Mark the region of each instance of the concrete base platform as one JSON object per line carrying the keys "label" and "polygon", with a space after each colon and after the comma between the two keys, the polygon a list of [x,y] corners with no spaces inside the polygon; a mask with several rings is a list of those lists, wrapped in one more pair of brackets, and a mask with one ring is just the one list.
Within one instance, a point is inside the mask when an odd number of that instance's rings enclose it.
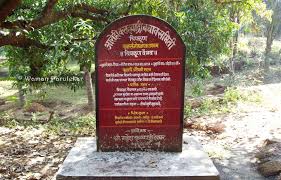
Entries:
{"label": "concrete base platform", "polygon": [[96,152],[96,142],[95,138],[79,138],[67,157],[57,174],[56,179],[59,180],[219,180],[219,173],[210,159],[202,149],[201,145],[192,137],[184,137],[183,152],[179,153],[153,152]]}

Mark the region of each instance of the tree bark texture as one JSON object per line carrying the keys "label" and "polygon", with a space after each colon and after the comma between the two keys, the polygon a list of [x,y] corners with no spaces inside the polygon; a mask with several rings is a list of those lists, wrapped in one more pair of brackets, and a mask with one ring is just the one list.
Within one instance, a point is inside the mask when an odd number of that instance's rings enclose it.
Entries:
{"label": "tree bark texture", "polygon": [[[235,30],[234,36],[232,38],[231,43],[232,55],[230,59],[229,65],[230,72],[233,76],[235,73],[235,60],[237,56],[238,52],[238,48],[239,34],[239,30],[237,30],[239,29]],[[230,18],[231,21],[235,23],[240,24],[240,13],[233,10],[231,13]]]}
{"label": "tree bark texture", "polygon": [[87,67],[84,66],[83,68],[84,72],[85,83],[86,89],[88,100],[88,106],[90,111],[93,111],[95,107],[94,97],[93,88],[91,76],[91,74]]}
{"label": "tree bark texture", "polygon": [[24,91],[22,85],[18,85],[18,89],[19,99],[19,104],[22,109],[24,107],[26,103]]}
{"label": "tree bark texture", "polygon": [[270,69],[270,60],[269,56],[271,52],[272,48],[272,46],[273,42],[277,35],[277,33],[279,29],[281,22],[281,2],[275,0],[272,4],[273,13],[272,16],[272,20],[269,24],[267,30],[267,37],[265,53],[264,67],[264,71],[265,73],[269,73]]}

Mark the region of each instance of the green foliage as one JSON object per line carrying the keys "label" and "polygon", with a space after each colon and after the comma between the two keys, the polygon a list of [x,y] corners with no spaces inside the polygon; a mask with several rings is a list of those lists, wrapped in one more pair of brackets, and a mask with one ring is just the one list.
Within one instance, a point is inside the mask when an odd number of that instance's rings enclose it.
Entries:
{"label": "green foliage", "polygon": [[36,90],[31,92],[28,91],[26,98],[27,101],[36,102],[42,100],[44,100],[44,102],[64,102],[70,104],[77,105],[81,105],[87,103],[86,94],[84,93],[86,93],[84,89],[77,89],[75,92],[66,86],[55,86],[45,85],[41,87],[40,90]]}
{"label": "green foliage", "polygon": [[10,96],[6,97],[6,101],[16,102],[18,99],[19,98],[15,95]]}
{"label": "green foliage", "polygon": [[243,97],[244,97],[244,101],[253,103],[257,103],[258,104],[262,102],[262,97],[260,93],[256,92],[247,92],[249,93],[245,93]]}
{"label": "green foliage", "polygon": [[[253,9],[256,9],[257,14],[261,14],[265,7],[262,0],[251,0],[241,1],[221,6],[212,0],[190,0],[185,2],[178,0],[169,1],[161,0],[145,0],[141,1],[113,0],[105,0],[95,1],[87,0],[83,1],[79,0],[60,0],[55,7],[55,11],[61,11],[78,4],[83,3],[93,6],[97,8],[106,10],[110,13],[106,17],[108,21],[112,21],[127,13],[131,15],[136,14],[146,14],[155,16],[163,19],[170,23],[178,32],[183,39],[187,47],[187,62],[191,76],[203,78],[208,77],[208,71],[204,66],[216,61],[224,54],[228,54],[230,49],[229,45],[229,41],[234,31],[240,28],[237,24],[231,21],[229,16],[233,12],[240,12],[241,20],[241,27],[249,21]],[[9,47],[5,50],[9,59],[9,64],[12,77],[21,77],[29,75],[44,77],[52,75],[69,74],[66,64],[75,61],[81,68],[85,66],[90,69],[95,54],[94,50],[94,46],[96,39],[107,23],[90,20],[85,20],[69,17],[64,20],[49,24],[41,28],[32,30],[19,30],[18,34],[23,34],[28,37],[37,40],[51,48],[43,50],[33,47],[22,49]],[[17,20],[30,20],[39,16],[47,1],[22,0],[22,3],[9,18],[10,21]],[[69,86],[74,90],[81,85],[72,85]]]}
{"label": "green foliage", "polygon": [[241,99],[242,97],[241,93],[236,89],[234,88],[230,88],[228,87],[225,92],[224,95],[223,101],[226,103],[235,103]]}
{"label": "green foliage", "polygon": [[204,92],[202,83],[199,81],[197,82],[192,86],[191,91],[192,95],[197,96],[202,96]]}
{"label": "green foliage", "polygon": [[230,87],[232,88],[227,88],[227,90],[225,91],[223,99],[224,103],[230,103],[234,104],[240,101],[248,102],[259,103],[262,101],[262,98],[260,93],[256,91],[245,91],[239,90],[236,88],[234,88]]}
{"label": "green foliage", "polygon": [[260,0],[242,0],[244,1],[239,1],[231,3],[223,3],[217,6],[220,8],[220,11],[226,13],[230,18],[233,23],[234,23],[235,27],[233,30],[241,30],[242,27],[244,32],[248,32],[257,30],[257,24],[255,23],[255,19],[258,18],[264,18],[269,19],[271,12],[266,10],[266,1]]}
{"label": "green foliage", "polygon": [[11,128],[15,128],[20,125],[19,122],[14,119],[10,120],[5,124],[6,127]]}
{"label": "green foliage", "polygon": [[[106,24],[103,22],[96,22],[92,20],[83,20],[80,18],[69,18],[50,24],[38,29],[28,30],[19,30],[18,35],[23,34],[28,37],[48,46],[48,49],[40,49],[33,46],[25,48],[18,48],[9,46],[4,48],[8,59],[8,63],[10,75],[16,79],[15,86],[23,86],[25,94],[29,85],[36,89],[42,88],[43,84],[47,84],[53,86],[65,85],[75,91],[84,85],[84,81],[67,82],[63,81],[34,82],[26,81],[25,77],[34,77],[47,78],[53,76],[61,78],[76,76],[80,79],[83,78],[83,74],[79,72],[73,72],[66,67],[69,62],[75,62],[81,69],[85,66],[90,70],[94,57],[94,45],[97,37]],[[112,1],[113,0],[93,1],[87,0],[83,1],[77,0],[60,0],[55,6],[55,11],[62,11],[75,5],[83,3],[90,5],[94,7],[114,12],[109,14],[106,18],[110,21],[119,17],[118,14],[128,9],[128,2],[118,0]],[[24,0],[21,4],[9,18],[8,21],[23,20],[31,20],[39,17],[47,1],[46,0],[42,1]]]}
{"label": "green foliage", "polygon": [[193,112],[192,108],[190,104],[186,104],[188,105],[185,105],[184,110],[184,116],[187,117],[192,117],[193,116]]}
{"label": "green foliage", "polygon": [[216,8],[214,4],[210,1],[204,1],[204,4],[200,1],[190,1],[186,6],[182,8],[183,12],[179,13],[177,16],[180,22],[186,22],[181,24],[178,28],[181,33],[183,38],[186,43],[187,49],[187,61],[190,69],[193,76],[205,77],[208,75],[208,71],[202,66],[208,64],[212,61],[215,61],[219,55],[228,52],[228,42],[231,35],[232,25],[227,18],[216,13]]}
{"label": "green foliage", "polygon": [[12,120],[7,112],[0,112],[0,118],[1,116],[0,121],[0,126],[5,126],[11,128],[13,128],[19,125],[19,123],[13,119]]}
{"label": "green foliage", "polygon": [[45,125],[46,129],[48,133],[54,133],[60,135],[66,134],[69,135],[78,135],[76,136],[90,135],[95,134],[95,117],[93,116],[84,116],[77,119],[72,120],[68,121],[63,121],[60,119],[56,118],[54,119],[50,122]]}
{"label": "green foliage", "polygon": [[231,112],[232,106],[234,104],[230,103],[224,103],[226,102],[210,99],[206,98],[208,99],[204,99],[201,105],[197,108],[191,109],[193,108],[189,105],[186,105],[184,111],[185,116],[188,117],[194,117],[210,115],[222,114]]}
{"label": "green foliage", "polygon": [[183,39],[187,47],[187,62],[191,76],[204,78],[209,76],[208,70],[204,68],[204,65],[216,60],[221,54],[227,54],[229,51],[228,42],[234,28],[233,23],[229,22],[229,17],[219,10],[215,3],[210,0],[195,0],[187,1],[184,3],[180,1],[173,1],[149,0],[145,0],[136,4],[130,14],[149,14],[163,19],[170,23],[178,32]]}
{"label": "green foliage", "polygon": [[[0,58],[3,57],[5,57],[5,51],[3,47],[0,47]],[[1,61],[0,63],[0,68],[1,66]]]}
{"label": "green foliage", "polygon": [[65,121],[58,118],[55,118],[48,122],[44,123],[38,121],[38,113],[32,113],[32,115],[31,120],[25,121],[20,121],[13,119],[9,118],[7,113],[3,112],[0,113],[1,117],[0,121],[0,125],[3,126],[10,128],[31,128],[29,127],[36,128],[44,128],[45,132],[48,134],[64,135],[75,136],[93,135],[95,134],[95,130],[96,124],[95,117],[92,115],[88,115],[79,117],[76,119]]}
{"label": "green foliage", "polygon": [[[16,81],[15,85],[17,86],[21,85],[26,93],[29,85],[30,86],[36,89],[40,89],[45,84],[52,86],[57,86],[64,85],[75,91],[79,88],[83,87],[84,83],[83,78],[83,74],[79,72],[73,72],[67,69],[68,59],[63,59],[62,54],[58,56],[52,52],[33,47],[26,49],[10,47],[6,47],[6,57],[8,58],[9,72],[11,77],[16,77]],[[49,78],[49,81],[33,81],[29,78],[40,78],[45,79]],[[75,80],[70,82],[66,79],[72,78],[73,76],[80,81]],[[53,58],[54,56],[59,58]]]}
{"label": "green foliage", "polygon": [[242,102],[259,103],[261,102],[261,95],[257,92],[247,91],[243,91],[239,90],[236,88],[227,88],[222,98],[217,98],[211,99],[207,97],[203,99],[199,107],[195,108],[192,108],[190,104],[187,104],[184,109],[184,115],[187,117],[193,117],[210,115],[223,114],[231,112],[235,110],[235,105],[239,102],[244,101]]}

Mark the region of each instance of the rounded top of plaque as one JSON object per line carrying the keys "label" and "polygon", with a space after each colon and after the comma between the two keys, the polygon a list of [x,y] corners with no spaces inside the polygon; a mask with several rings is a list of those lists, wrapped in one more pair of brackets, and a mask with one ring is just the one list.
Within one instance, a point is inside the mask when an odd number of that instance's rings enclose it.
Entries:
{"label": "rounded top of plaque", "polygon": [[[127,59],[136,58],[134,59],[155,57],[162,58],[177,58],[185,56],[185,46],[182,39],[173,27],[168,23],[158,18],[152,16],[146,15],[133,15],[120,18],[108,25],[103,31],[99,37],[97,41],[96,46],[98,61],[105,59],[111,59],[113,60],[122,58],[123,59]],[[121,51],[125,51],[122,53]]]}

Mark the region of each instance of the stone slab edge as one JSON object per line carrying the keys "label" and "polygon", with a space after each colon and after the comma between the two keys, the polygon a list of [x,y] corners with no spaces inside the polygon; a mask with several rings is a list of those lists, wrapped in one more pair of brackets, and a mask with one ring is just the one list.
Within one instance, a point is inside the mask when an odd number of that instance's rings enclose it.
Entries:
{"label": "stone slab edge", "polygon": [[96,139],[91,137],[82,138],[78,138],[74,146],[71,150],[58,172],[56,176],[56,180],[219,180],[219,173],[211,160],[202,149],[203,149],[199,142],[194,137],[184,136],[183,139],[183,152],[179,153],[155,152],[96,152]]}

